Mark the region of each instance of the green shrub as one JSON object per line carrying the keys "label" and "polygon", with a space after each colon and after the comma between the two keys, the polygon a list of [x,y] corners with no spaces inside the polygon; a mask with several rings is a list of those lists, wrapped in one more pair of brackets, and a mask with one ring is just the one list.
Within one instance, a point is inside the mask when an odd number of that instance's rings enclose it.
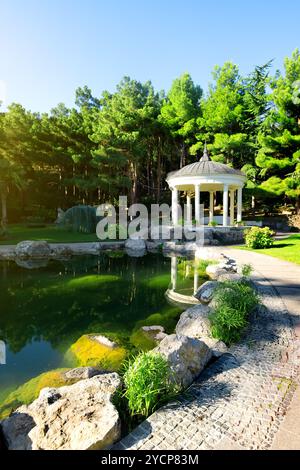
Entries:
{"label": "green shrub", "polygon": [[96,216],[96,208],[91,206],[83,205],[78,205],[68,209],[64,214],[62,220],[60,224],[61,227],[72,232],[87,233],[95,233],[96,229],[97,221],[101,219]]}
{"label": "green shrub", "polygon": [[161,354],[151,352],[142,352],[132,360],[128,362],[123,378],[124,380],[125,390],[123,395],[127,401],[127,405],[131,416],[138,415],[148,417],[157,408],[165,402],[177,394],[179,390],[172,380],[172,372],[166,359]]}
{"label": "green shrub", "polygon": [[251,312],[259,303],[259,298],[257,294],[247,281],[241,281],[237,282],[233,281],[227,281],[220,284],[216,291],[214,298],[215,305],[214,310],[210,317],[212,328],[212,336],[223,341],[228,345],[239,340],[243,329],[247,326],[248,321],[248,317]]}
{"label": "green shrub", "polygon": [[215,221],[212,221],[208,223],[208,226],[213,227],[215,227],[219,224]]}
{"label": "green shrub", "polygon": [[243,264],[242,267],[242,275],[245,277],[249,277],[251,274],[253,270],[253,266],[250,264]]}
{"label": "green shrub", "polygon": [[252,227],[246,231],[245,236],[245,240],[246,246],[250,248],[257,249],[268,248],[272,246],[274,242],[272,236],[273,238],[274,232],[268,227],[261,228],[259,227]]}

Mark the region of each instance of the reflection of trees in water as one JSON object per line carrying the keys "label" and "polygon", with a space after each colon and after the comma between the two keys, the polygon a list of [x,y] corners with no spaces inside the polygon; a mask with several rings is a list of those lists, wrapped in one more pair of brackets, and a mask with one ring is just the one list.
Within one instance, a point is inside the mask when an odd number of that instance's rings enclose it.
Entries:
{"label": "reflection of trees in water", "polygon": [[152,255],[137,259],[128,257],[110,257],[106,253],[98,257],[77,257],[61,262],[50,262],[47,267],[36,270],[25,270],[12,263],[7,264],[1,281],[0,334],[13,352],[18,352],[31,340],[48,340],[54,348],[67,347],[81,335],[88,332],[114,332],[121,335],[128,335],[136,322],[164,308],[164,294],[169,282],[169,260]]}

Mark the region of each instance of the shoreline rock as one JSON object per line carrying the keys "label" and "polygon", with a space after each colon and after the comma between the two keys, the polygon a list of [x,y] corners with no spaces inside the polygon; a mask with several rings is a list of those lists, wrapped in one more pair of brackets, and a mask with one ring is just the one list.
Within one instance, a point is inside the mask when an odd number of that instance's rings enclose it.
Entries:
{"label": "shoreline rock", "polygon": [[121,435],[120,419],[117,410],[111,402],[112,397],[120,385],[120,379],[117,373],[109,373],[95,376],[78,382],[72,385],[56,388],[44,388],[37,399],[29,405],[20,407],[8,418],[1,422],[2,431],[8,450],[98,450],[107,448],[118,440]]}
{"label": "shoreline rock", "polygon": [[161,354],[166,358],[174,375],[174,380],[181,389],[186,389],[202,371],[212,356],[211,350],[203,341],[183,335],[173,334],[163,339],[159,345],[153,351]]}

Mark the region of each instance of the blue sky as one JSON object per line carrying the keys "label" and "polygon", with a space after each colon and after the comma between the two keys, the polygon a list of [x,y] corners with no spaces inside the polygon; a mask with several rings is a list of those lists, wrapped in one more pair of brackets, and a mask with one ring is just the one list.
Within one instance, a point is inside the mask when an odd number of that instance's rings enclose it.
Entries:
{"label": "blue sky", "polygon": [[61,101],[71,106],[74,101],[74,91],[79,86],[88,85],[97,96],[105,89],[113,91],[116,85],[124,75],[143,81],[150,79],[156,88],[168,90],[174,78],[188,70],[195,82],[207,89],[212,67],[230,60],[238,64],[242,73],[248,73],[257,64],[263,64],[271,58],[275,59],[275,68],[281,68],[284,57],[291,54],[296,47],[300,47],[300,0],[97,0],[0,0],[0,99],[5,98],[5,104],[15,101],[34,111],[47,111]]}

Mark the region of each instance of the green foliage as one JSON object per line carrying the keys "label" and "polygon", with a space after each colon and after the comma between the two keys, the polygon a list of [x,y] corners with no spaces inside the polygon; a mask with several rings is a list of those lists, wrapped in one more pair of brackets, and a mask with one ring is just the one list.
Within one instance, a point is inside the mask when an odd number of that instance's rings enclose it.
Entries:
{"label": "green foliage", "polygon": [[243,264],[242,267],[242,275],[245,277],[250,277],[251,274],[253,270],[253,266],[250,264]]}
{"label": "green foliage", "polygon": [[215,221],[210,221],[208,224],[208,226],[213,227],[215,227],[219,224]]}
{"label": "green foliage", "polygon": [[274,232],[268,227],[261,228],[259,227],[250,227],[252,228],[246,230],[245,237],[245,242],[247,247],[257,249],[268,248],[272,246],[274,242],[273,238]]}
{"label": "green foliage", "polygon": [[86,233],[90,234],[96,232],[97,217],[96,216],[96,208],[89,206],[79,205],[71,208],[66,211],[63,217],[61,224],[62,228],[64,228],[73,232]]}
{"label": "green foliage", "polygon": [[171,370],[167,360],[161,354],[150,352],[142,352],[135,358],[128,362],[123,378],[125,387],[124,396],[127,401],[129,410],[131,415],[139,415],[146,418],[165,402],[172,398],[178,393],[178,389],[173,380]]}
{"label": "green foliage", "polygon": [[104,91],[101,97],[95,97],[87,86],[76,89],[75,107],[68,108],[60,102],[49,114],[31,113],[18,104],[12,104],[0,116],[0,189],[3,229],[8,222],[18,222],[21,216],[40,216],[42,210],[55,212],[59,207],[65,209],[81,204],[90,206],[105,202],[114,202],[120,193],[128,195],[131,202],[168,202],[169,198],[163,187],[166,174],[194,160],[206,141],[212,158],[236,168],[243,168],[247,176],[247,194],[274,207],[274,202],[284,200],[295,205],[296,211],[300,211],[300,136],[299,132],[300,106],[300,53],[297,49],[284,62],[284,72],[270,76],[271,62],[257,66],[248,76],[242,76],[237,65],[229,62],[215,68],[207,95],[203,95],[202,89],[187,72],[174,80],[168,93],[156,92],[151,82],[142,83],[125,76],[113,92]]}
{"label": "green foliage", "polygon": [[[270,248],[260,250],[262,253],[271,256],[291,262],[298,264],[300,264],[300,234],[295,234],[283,240],[275,240],[273,246]],[[243,247],[239,247],[239,249],[247,249],[249,248]]]}
{"label": "green foliage", "polygon": [[286,58],[284,62],[284,75],[278,73],[276,77],[270,80],[271,92],[269,99],[272,106],[266,115],[258,137],[259,148],[256,159],[257,166],[261,169],[260,173],[263,180],[260,188],[265,192],[265,196],[275,198],[282,196],[286,199],[287,197],[295,201],[297,210],[300,210],[300,180],[291,176],[296,174],[300,156],[299,148],[300,142],[299,122],[300,112],[300,103],[298,99],[298,86],[300,75],[300,54],[297,48],[293,53],[291,58]]}
{"label": "green foliage", "polygon": [[243,281],[236,282],[232,281],[227,281],[222,283],[217,289],[214,298],[215,307],[210,317],[212,328],[212,336],[223,341],[228,345],[239,340],[243,329],[247,326],[249,314],[259,303],[259,299],[257,294],[251,286],[247,282]]}

